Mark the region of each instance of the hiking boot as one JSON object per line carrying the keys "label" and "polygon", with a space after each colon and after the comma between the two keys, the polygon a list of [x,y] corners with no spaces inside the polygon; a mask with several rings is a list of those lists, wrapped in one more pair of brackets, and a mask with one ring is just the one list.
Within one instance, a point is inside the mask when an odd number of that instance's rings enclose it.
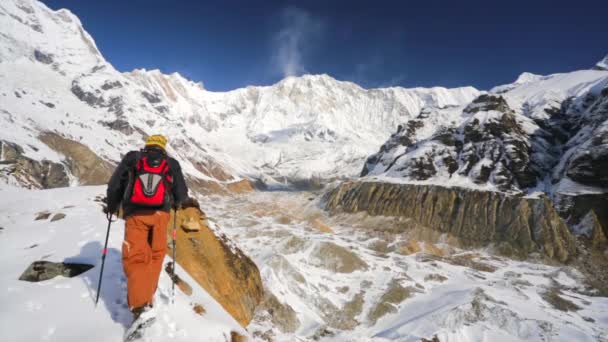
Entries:
{"label": "hiking boot", "polygon": [[131,309],[131,311],[133,315],[133,321],[136,321],[143,313],[152,309],[153,305],[149,303],[142,306]]}

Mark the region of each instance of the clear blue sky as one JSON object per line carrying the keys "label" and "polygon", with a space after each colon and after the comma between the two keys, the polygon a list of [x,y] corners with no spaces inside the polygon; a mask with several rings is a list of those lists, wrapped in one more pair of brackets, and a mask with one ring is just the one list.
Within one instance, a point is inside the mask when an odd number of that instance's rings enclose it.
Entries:
{"label": "clear blue sky", "polygon": [[68,8],[78,16],[108,61],[121,71],[128,71],[136,68],[159,69],[167,73],[176,71],[195,81],[202,81],[208,90],[223,91],[250,85],[266,85],[274,83],[289,74],[326,73],[338,79],[354,81],[365,87],[392,86],[456,86],[471,85],[483,89],[512,81],[523,71],[544,74],[590,68],[608,52],[608,1],[537,1],[533,0],[485,1],[382,1],[378,0],[362,1],[231,1],[110,0],[96,1],[72,0],[43,0],[51,9]]}

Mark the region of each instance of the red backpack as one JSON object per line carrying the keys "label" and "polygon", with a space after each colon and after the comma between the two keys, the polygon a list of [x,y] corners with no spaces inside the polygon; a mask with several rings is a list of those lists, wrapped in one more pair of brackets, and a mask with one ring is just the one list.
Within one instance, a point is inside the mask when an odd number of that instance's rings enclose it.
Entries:
{"label": "red backpack", "polygon": [[150,158],[151,153],[145,151],[141,151],[139,155],[135,168],[131,194],[129,198],[130,203],[136,206],[153,208],[156,207],[162,207],[166,202],[170,193],[170,184],[172,181],[169,171],[168,161],[166,156],[159,153],[157,157]]}

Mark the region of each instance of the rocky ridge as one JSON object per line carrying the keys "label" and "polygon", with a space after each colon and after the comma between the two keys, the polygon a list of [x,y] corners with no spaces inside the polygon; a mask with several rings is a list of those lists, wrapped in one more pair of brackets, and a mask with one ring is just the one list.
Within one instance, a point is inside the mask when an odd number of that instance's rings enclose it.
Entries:
{"label": "rocky ridge", "polygon": [[478,191],[459,188],[447,188],[429,185],[394,184],[375,182],[346,182],[326,194],[325,201],[327,208],[333,211],[356,212],[365,211],[371,215],[400,216],[410,218],[412,222],[403,224],[403,232],[430,229],[441,234],[447,234],[451,241],[462,247],[477,248],[493,245],[499,253],[510,256],[525,259],[532,253],[541,253],[550,258],[563,262],[573,260],[577,254],[576,240],[561,219],[548,198],[530,198],[511,196],[496,192]]}

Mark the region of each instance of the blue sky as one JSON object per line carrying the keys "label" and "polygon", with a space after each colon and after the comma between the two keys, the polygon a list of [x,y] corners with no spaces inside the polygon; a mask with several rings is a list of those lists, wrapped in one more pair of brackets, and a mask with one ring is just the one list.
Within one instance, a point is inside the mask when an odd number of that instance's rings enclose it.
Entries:
{"label": "blue sky", "polygon": [[523,71],[544,74],[589,68],[608,53],[608,1],[518,1],[434,1],[327,1],[201,1],[137,0],[121,1],[43,0],[51,9],[68,8],[78,16],[108,61],[121,71],[128,71],[136,68],[159,69],[167,73],[176,71],[195,81],[202,81],[208,90],[223,91],[251,85],[273,84],[287,75],[314,74],[326,73],[338,79],[353,81],[365,87],[402,86],[442,86],[451,87],[469,85],[482,89],[513,81]]}

